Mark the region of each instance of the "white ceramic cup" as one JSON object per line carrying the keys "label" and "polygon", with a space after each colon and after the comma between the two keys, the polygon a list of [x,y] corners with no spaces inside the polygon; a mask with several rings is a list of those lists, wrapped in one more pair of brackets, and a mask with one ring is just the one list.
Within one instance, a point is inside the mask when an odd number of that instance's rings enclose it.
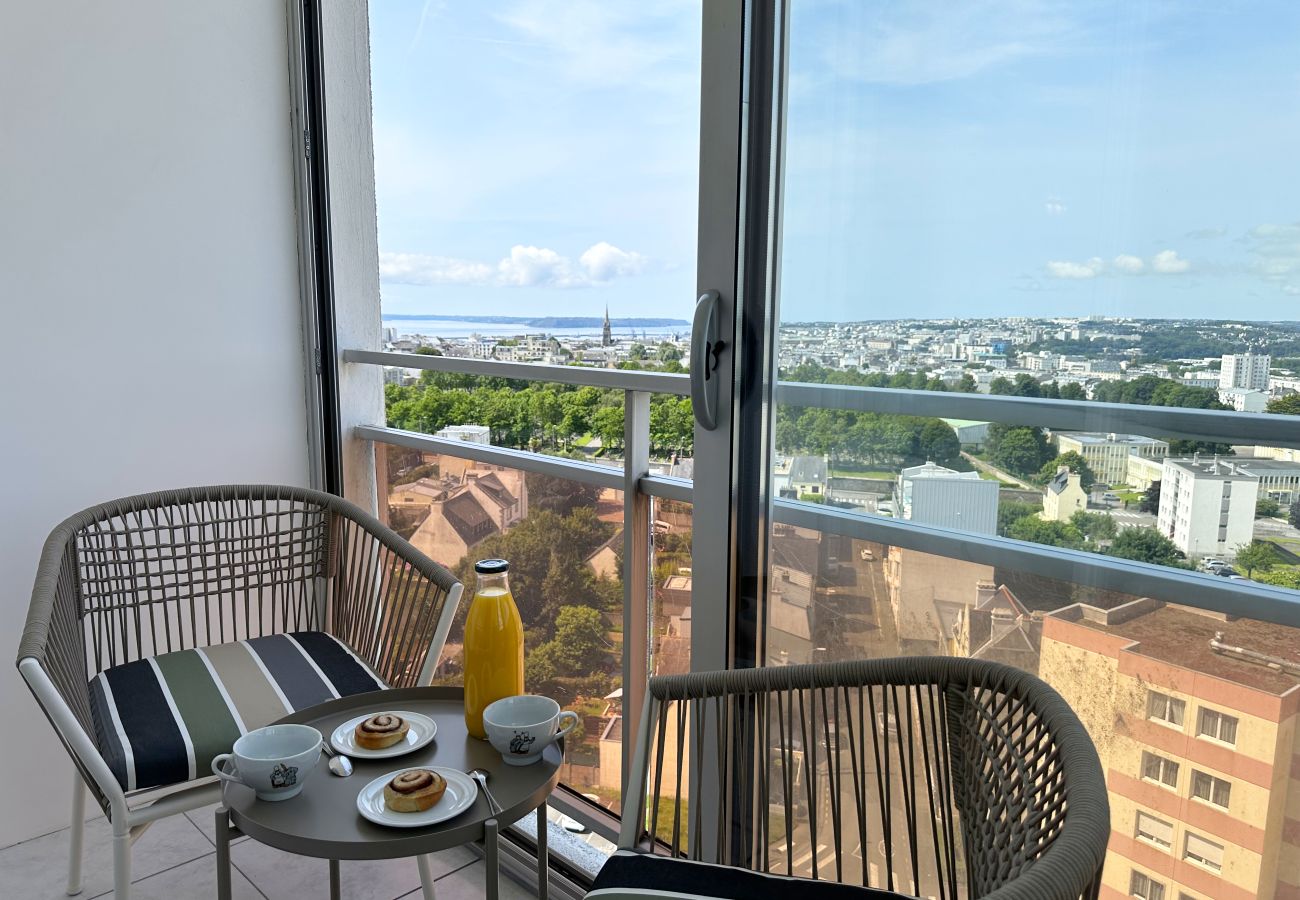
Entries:
{"label": "white ceramic cup", "polygon": [[[259,799],[273,801],[289,799],[301,792],[306,780],[318,762],[323,742],[321,733],[310,726],[295,724],[279,724],[256,729],[241,736],[234,744],[231,753],[220,754],[212,759],[212,772],[224,781],[243,784],[253,789]],[[230,759],[234,765],[228,769],[224,764]]]}
{"label": "white ceramic cup", "polygon": [[578,715],[571,711],[562,711],[558,703],[550,698],[536,695],[520,695],[500,699],[487,706],[483,712],[483,723],[490,743],[500,753],[507,764],[520,766],[532,764],[540,760],[544,749],[558,738],[570,733],[578,722]]}

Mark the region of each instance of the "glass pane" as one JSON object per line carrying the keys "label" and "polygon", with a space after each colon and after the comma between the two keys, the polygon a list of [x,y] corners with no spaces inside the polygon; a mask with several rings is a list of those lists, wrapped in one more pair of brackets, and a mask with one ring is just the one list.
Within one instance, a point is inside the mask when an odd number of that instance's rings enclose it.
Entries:
{"label": "glass pane", "polygon": [[453,624],[434,683],[460,684],[464,619],[472,600],[476,559],[499,557],[511,562],[511,587],[525,627],[525,686],[528,691],[550,696],[581,717],[569,739],[561,780],[593,801],[617,810],[621,780],[621,711],[623,600],[622,567],[623,493],[535,473],[478,463],[445,454],[423,453],[385,444],[375,445],[379,471],[387,473],[387,503],[381,503],[381,515],[420,551],[453,570],[466,586],[465,598]]}
{"label": "glass pane", "polygon": [[[384,348],[462,358],[682,372],[694,298],[699,144],[701,5],[700,1],[579,7],[553,2],[434,3],[400,0],[369,5],[380,281]],[[563,389],[393,368],[386,371],[389,423],[430,434],[463,425],[484,428],[492,444],[600,458],[620,452],[622,397],[593,389]],[[690,453],[690,418],[669,450]]]}

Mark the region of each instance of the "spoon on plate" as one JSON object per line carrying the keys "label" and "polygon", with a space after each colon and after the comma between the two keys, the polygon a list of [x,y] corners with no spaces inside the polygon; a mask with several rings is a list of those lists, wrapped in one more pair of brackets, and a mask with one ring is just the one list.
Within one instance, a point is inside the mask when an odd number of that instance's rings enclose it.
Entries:
{"label": "spoon on plate", "polygon": [[332,774],[339,777],[349,777],[353,772],[353,766],[350,758],[335,751],[328,742],[322,742],[322,748],[329,758],[328,767]]}
{"label": "spoon on plate", "polygon": [[502,807],[496,800],[491,793],[487,785],[490,774],[488,771],[482,768],[476,768],[466,772],[478,785],[486,797],[488,802],[490,811],[495,815],[499,815],[502,811]]}

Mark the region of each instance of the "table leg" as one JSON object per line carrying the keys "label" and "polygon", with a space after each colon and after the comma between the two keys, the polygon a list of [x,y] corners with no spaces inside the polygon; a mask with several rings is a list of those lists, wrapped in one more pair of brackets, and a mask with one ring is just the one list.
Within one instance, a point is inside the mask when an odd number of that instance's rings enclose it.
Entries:
{"label": "table leg", "polygon": [[436,894],[434,880],[431,868],[431,857],[425,853],[416,857],[424,900],[435,900]]}
{"label": "table leg", "polygon": [[330,894],[330,900],[341,900],[340,867],[339,861],[335,859],[329,859],[329,866]]}
{"label": "table leg", "polygon": [[231,900],[230,832],[229,817],[228,810],[223,806],[219,806],[215,813],[215,828],[217,891],[217,900]]}
{"label": "table leg", "polygon": [[543,802],[537,809],[537,855],[538,877],[538,900],[548,900],[549,873],[548,834],[547,803]]}
{"label": "table leg", "polygon": [[494,818],[488,820],[485,824],[485,832],[484,836],[486,872],[486,900],[499,900],[499,866],[498,821]]}

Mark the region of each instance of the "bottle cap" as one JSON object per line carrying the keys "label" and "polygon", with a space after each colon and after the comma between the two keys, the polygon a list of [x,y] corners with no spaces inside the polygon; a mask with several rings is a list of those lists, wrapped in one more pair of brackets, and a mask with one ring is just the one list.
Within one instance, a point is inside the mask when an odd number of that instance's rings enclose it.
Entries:
{"label": "bottle cap", "polygon": [[478,574],[500,574],[508,572],[509,568],[509,562],[503,559],[487,559],[476,562],[474,569]]}

